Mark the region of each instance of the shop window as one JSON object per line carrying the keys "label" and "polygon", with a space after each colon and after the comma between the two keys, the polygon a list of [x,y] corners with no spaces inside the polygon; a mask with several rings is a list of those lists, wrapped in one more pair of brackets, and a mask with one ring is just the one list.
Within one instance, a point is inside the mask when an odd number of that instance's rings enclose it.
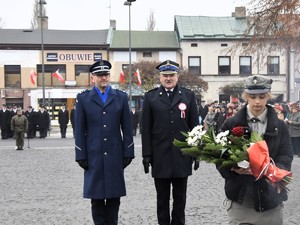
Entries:
{"label": "shop window", "polygon": [[[66,77],[66,66],[64,65],[44,65],[44,86],[51,87],[51,86],[56,87],[63,87],[65,86],[65,82],[60,80],[56,77],[55,78],[52,74],[58,71],[58,72],[62,77],[65,81]],[[38,71],[37,78],[37,84],[39,87],[43,86],[43,80],[42,69],[42,65],[37,65],[37,73]]]}
{"label": "shop window", "polygon": [[8,88],[21,88],[21,66],[19,65],[6,65],[4,66],[5,82],[5,87]]}
{"label": "shop window", "polygon": [[89,69],[91,67],[88,65],[75,65],[75,74],[76,86],[90,86],[91,84]]}

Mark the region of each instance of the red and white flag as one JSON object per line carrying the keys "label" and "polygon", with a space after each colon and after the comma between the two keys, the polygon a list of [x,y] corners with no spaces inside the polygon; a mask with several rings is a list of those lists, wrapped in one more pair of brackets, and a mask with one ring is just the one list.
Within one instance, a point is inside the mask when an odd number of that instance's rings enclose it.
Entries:
{"label": "red and white flag", "polygon": [[141,84],[141,79],[140,74],[138,68],[135,73],[134,71],[134,76],[136,76],[138,80],[138,85],[139,87],[142,83]]}
{"label": "red and white flag", "polygon": [[36,72],[33,70],[31,70],[30,75],[31,82],[33,85],[37,82],[35,82]]}
{"label": "red and white flag", "polygon": [[60,82],[64,82],[65,81],[61,74],[59,72],[59,68],[56,72],[52,73],[52,76],[58,79]]}
{"label": "red and white flag", "polygon": [[120,83],[123,83],[121,84],[125,83],[125,75],[123,71],[121,71],[120,74]]}

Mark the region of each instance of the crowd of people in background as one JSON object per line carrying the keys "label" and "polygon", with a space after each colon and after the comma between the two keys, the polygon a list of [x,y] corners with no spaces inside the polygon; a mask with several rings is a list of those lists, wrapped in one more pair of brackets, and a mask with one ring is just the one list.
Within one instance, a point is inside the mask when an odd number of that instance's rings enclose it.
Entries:
{"label": "crowd of people in background", "polygon": [[[240,109],[244,103],[239,102],[233,103],[219,103],[218,101],[214,101],[210,103],[206,103],[203,100],[199,106],[199,120],[201,124],[207,130],[211,127],[213,127],[216,133],[221,132],[221,127],[225,120],[230,117],[235,115]],[[299,101],[297,102],[283,102],[277,103],[271,102],[269,103],[275,110],[279,119],[284,120],[288,126],[291,138],[292,146],[293,144],[294,155],[300,157],[300,105]]]}
{"label": "crowd of people in background", "polygon": [[27,138],[31,139],[37,137],[42,138],[46,138],[47,136],[47,132],[49,131],[51,123],[49,114],[46,108],[47,107],[41,106],[38,111],[35,111],[33,107],[29,106],[25,112],[22,108],[16,106],[16,105],[9,106],[5,104],[3,104],[2,108],[0,111],[0,119],[1,135],[1,139],[7,139],[14,138],[14,132],[11,126],[11,122],[13,117],[17,115],[17,111],[21,111],[23,115],[27,118],[28,122],[28,126],[26,131],[25,131],[27,134]]}

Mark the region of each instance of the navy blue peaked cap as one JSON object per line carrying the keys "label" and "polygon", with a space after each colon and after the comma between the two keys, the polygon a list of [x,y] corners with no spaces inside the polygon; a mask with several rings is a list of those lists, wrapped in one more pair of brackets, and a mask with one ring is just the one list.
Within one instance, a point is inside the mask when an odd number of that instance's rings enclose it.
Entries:
{"label": "navy blue peaked cap", "polygon": [[112,66],[111,65],[109,61],[105,60],[101,60],[96,62],[90,67],[89,72],[92,73],[96,75],[103,75],[110,74],[110,70]]}
{"label": "navy blue peaked cap", "polygon": [[177,73],[177,72],[179,68],[179,64],[170,60],[167,60],[163,62],[155,68],[159,70],[161,74],[172,74]]}

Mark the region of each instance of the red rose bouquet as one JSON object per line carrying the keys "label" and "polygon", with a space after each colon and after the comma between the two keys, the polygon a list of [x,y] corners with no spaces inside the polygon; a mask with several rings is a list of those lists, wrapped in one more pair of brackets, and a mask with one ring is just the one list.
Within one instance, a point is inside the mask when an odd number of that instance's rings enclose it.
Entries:
{"label": "red rose bouquet", "polygon": [[250,168],[254,177],[260,180],[264,175],[270,183],[277,186],[280,190],[283,188],[287,190],[286,185],[292,181],[292,172],[281,169],[278,168],[270,157],[267,144],[258,133],[245,127],[235,127],[230,131],[221,132],[216,135],[212,127],[208,131],[204,131],[202,126],[196,126],[192,131],[187,133],[183,132],[181,133],[186,137],[185,141],[174,140],[173,144],[181,148],[182,152],[203,161],[216,164],[222,167],[228,167],[230,168],[235,167]]}

